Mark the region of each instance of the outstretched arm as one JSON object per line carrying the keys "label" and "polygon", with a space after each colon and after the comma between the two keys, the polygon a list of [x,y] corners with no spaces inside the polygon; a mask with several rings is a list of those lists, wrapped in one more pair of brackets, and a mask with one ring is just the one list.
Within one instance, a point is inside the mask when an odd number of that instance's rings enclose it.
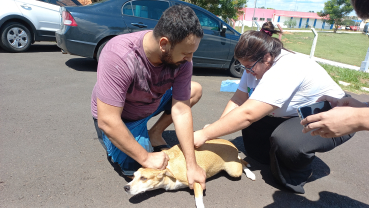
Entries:
{"label": "outstretched arm", "polygon": [[252,124],[253,122],[257,121],[267,115],[271,112],[277,108],[277,107],[260,101],[248,99],[245,103],[238,107],[232,110],[224,116],[217,121],[203,129],[195,132],[195,146],[198,147],[205,143],[208,140],[212,139],[233,133],[237,131],[245,128]]}
{"label": "outstretched arm", "polygon": [[172,117],[178,139],[180,143],[184,156],[186,160],[187,170],[187,177],[190,189],[193,189],[193,185],[195,182],[199,183],[203,189],[207,188],[205,186],[206,174],[204,170],[197,164],[195,156],[194,148],[193,125],[193,121],[192,114],[190,106],[190,100],[182,101],[177,100],[172,97]]}

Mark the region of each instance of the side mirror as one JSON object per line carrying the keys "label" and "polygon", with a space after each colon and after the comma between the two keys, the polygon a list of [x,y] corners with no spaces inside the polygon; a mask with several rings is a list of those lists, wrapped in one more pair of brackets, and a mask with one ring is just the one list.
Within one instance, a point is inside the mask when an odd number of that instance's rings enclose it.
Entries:
{"label": "side mirror", "polygon": [[221,28],[220,31],[221,33],[225,33],[227,29],[227,26],[223,24],[221,24]]}

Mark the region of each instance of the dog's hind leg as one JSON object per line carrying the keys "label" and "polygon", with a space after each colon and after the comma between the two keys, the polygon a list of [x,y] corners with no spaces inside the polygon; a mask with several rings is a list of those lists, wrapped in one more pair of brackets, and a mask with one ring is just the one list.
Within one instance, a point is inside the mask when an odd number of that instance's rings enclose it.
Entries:
{"label": "dog's hind leg", "polygon": [[203,201],[203,190],[200,184],[198,183],[194,183],[194,191],[195,199],[196,207],[199,208],[205,208]]}
{"label": "dog's hind leg", "polygon": [[255,180],[255,174],[248,169],[247,167],[251,167],[248,163],[239,157],[238,157],[241,163],[242,163],[243,171],[245,172],[246,176],[252,180]]}

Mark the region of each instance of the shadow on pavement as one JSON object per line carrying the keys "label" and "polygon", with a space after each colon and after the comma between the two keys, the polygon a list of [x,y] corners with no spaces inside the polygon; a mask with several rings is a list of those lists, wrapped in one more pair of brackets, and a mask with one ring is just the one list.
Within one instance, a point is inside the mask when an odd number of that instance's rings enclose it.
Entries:
{"label": "shadow on pavement", "polygon": [[[247,157],[247,153],[245,150],[242,137],[237,137],[237,138],[231,141],[238,149],[246,155],[246,158],[243,159],[250,164],[252,168],[249,168],[251,171],[260,170],[260,174],[262,175],[262,179],[268,184],[277,189],[278,189],[291,193],[291,192],[279,184],[275,182],[270,170],[269,165],[265,165],[258,162],[254,160],[250,157]],[[330,173],[330,169],[328,165],[318,157],[315,157],[315,158],[312,163],[313,173],[312,175],[307,182],[307,183],[312,182],[320,178],[322,178],[329,175]]]}
{"label": "shadow on pavement", "polygon": [[89,58],[73,58],[71,59],[70,59],[65,63],[68,67],[73,69],[77,71],[95,72],[97,71],[97,61],[93,59]]}
{"label": "shadow on pavement", "polygon": [[[51,43],[49,44],[32,44],[28,50],[24,52],[19,52],[22,53],[31,53],[48,52],[60,52],[61,55],[61,49],[55,44],[57,43]],[[5,49],[0,48],[0,53],[12,53],[4,50]]]}
{"label": "shadow on pavement", "polygon": [[301,208],[306,207],[344,207],[364,207],[368,208],[369,205],[363,203],[345,196],[330,192],[324,191],[319,193],[320,197],[318,201],[312,201],[308,199],[303,196],[281,191],[276,191],[273,195],[274,202],[272,204],[265,206],[266,208],[289,207],[297,207]]}

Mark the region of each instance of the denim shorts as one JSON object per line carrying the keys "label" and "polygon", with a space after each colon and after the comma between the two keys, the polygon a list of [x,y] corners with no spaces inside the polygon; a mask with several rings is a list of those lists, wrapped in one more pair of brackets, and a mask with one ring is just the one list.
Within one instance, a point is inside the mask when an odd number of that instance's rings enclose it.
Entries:
{"label": "denim shorts", "polygon": [[[157,115],[163,111],[165,111],[167,114],[170,113],[172,96],[172,91],[170,88],[163,96],[160,103],[158,109],[154,113],[147,117],[143,119],[135,121],[123,121],[134,137],[137,142],[148,152],[153,152],[153,148],[150,142],[148,134],[147,123],[152,117]],[[97,119],[94,118],[94,122],[98,137],[100,142],[107,152],[107,153],[111,160],[119,165],[121,169],[123,174],[128,176],[133,175],[133,173],[141,167],[141,165],[119,149],[113,145],[109,139],[102,130],[98,127],[97,123]]]}

